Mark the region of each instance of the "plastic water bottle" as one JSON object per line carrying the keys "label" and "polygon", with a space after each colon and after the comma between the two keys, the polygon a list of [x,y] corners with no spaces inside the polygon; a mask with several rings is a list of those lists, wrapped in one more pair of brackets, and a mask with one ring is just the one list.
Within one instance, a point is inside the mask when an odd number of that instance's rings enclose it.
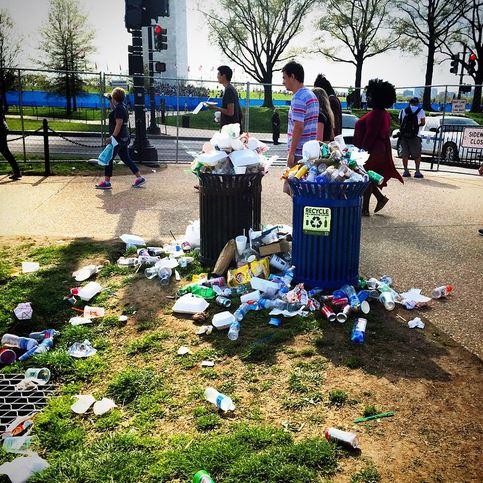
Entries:
{"label": "plastic water bottle", "polygon": [[359,318],[355,321],[351,336],[351,341],[354,343],[360,344],[364,343],[367,320],[363,318]]}
{"label": "plastic water bottle", "polygon": [[172,275],[172,269],[167,267],[159,268],[158,275],[161,285],[168,285],[170,281],[170,279]]}
{"label": "plastic water bottle", "polygon": [[444,286],[438,287],[432,290],[432,298],[434,299],[438,299],[444,297],[445,297],[451,293],[453,289],[453,285],[446,285]]}
{"label": "plastic water bottle", "polygon": [[12,347],[28,351],[38,346],[38,342],[32,338],[22,337],[12,334],[4,334],[1,340],[1,344],[8,347]]}
{"label": "plastic water bottle", "polygon": [[341,289],[349,300],[350,306],[354,309],[358,309],[360,302],[358,297],[353,286],[349,285],[344,285]]}
{"label": "plastic water bottle", "polygon": [[44,340],[44,339],[48,339],[53,338],[60,335],[60,334],[61,333],[54,329],[48,329],[38,332],[33,332],[29,334],[29,337],[36,340],[40,342]]}
{"label": "plastic water bottle", "polygon": [[306,179],[307,182],[315,182],[315,179],[318,174],[318,171],[316,166],[312,166],[309,170],[309,172]]}
{"label": "plastic water bottle", "polygon": [[23,354],[19,357],[19,361],[23,361],[27,359],[32,356],[47,352],[48,351],[53,347],[53,338],[48,338],[50,339],[44,339],[39,345],[34,347]]}
{"label": "plastic water bottle", "polygon": [[282,274],[282,278],[284,282],[287,286],[290,286],[294,277],[294,275],[295,267],[291,267]]}
{"label": "plastic water bottle", "polygon": [[237,340],[239,336],[240,328],[240,324],[237,320],[230,325],[230,327],[228,333],[228,338],[233,341]]}
{"label": "plastic water bottle", "polygon": [[255,310],[257,307],[256,305],[247,303],[242,303],[234,313],[234,315],[235,319],[239,322],[241,322],[247,313],[251,310]]}
{"label": "plastic water bottle", "polygon": [[231,305],[231,301],[229,298],[221,296],[217,296],[215,300],[217,304],[226,308],[229,308]]}
{"label": "plastic water bottle", "polygon": [[204,393],[205,399],[216,406],[220,409],[225,412],[234,410],[235,406],[231,398],[225,395],[218,392],[215,388],[211,387],[207,387]]}

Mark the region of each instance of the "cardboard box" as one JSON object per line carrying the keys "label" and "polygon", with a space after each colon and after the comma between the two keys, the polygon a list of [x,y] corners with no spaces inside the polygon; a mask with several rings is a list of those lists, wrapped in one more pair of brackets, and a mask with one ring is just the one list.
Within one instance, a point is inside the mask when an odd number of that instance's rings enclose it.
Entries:
{"label": "cardboard box", "polygon": [[285,253],[291,251],[291,243],[284,239],[277,242],[268,245],[264,245],[259,248],[259,252],[262,257],[278,253]]}

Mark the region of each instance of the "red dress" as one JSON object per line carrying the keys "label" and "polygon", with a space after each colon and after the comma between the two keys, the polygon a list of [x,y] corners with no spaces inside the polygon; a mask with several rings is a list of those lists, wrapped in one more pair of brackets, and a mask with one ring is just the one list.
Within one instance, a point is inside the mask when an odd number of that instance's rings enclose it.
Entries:
{"label": "red dress", "polygon": [[386,186],[387,182],[390,178],[396,178],[402,183],[404,182],[400,174],[396,169],[394,164],[390,142],[390,127],[391,119],[390,114],[383,109],[374,109],[361,117],[356,123],[353,141],[354,145],[369,152],[370,156],[365,165],[365,170],[373,170],[384,177],[384,183],[380,186]]}

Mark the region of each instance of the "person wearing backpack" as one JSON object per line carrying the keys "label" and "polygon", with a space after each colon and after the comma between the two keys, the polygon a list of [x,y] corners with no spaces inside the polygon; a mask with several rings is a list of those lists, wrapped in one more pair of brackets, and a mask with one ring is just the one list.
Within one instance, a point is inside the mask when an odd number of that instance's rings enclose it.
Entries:
{"label": "person wearing backpack", "polygon": [[419,134],[421,129],[425,124],[425,115],[424,111],[419,105],[419,100],[416,96],[409,100],[409,105],[399,113],[400,131],[400,138],[401,154],[404,170],[402,177],[410,177],[411,175],[408,169],[408,163],[409,157],[413,158],[415,162],[415,166],[416,170],[414,176],[416,178],[423,178],[420,168],[422,140]]}

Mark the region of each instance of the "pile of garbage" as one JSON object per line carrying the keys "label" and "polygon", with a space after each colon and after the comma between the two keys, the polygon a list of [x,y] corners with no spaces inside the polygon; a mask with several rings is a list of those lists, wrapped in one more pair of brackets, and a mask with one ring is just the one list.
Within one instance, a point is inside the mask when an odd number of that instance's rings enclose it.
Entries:
{"label": "pile of garbage", "polygon": [[[1,339],[0,356],[0,363],[5,364],[12,364],[17,360],[24,361],[35,355],[47,352],[54,346],[54,337],[58,336],[59,332],[53,329],[49,329],[38,332],[31,332],[28,337],[22,337],[12,334],[4,334]],[[17,354],[22,351],[20,356]]]}
{"label": "pile of garbage", "polygon": [[203,145],[201,154],[197,155],[191,166],[192,172],[196,174],[205,173],[229,175],[253,173],[266,173],[271,165],[277,159],[277,155],[268,158],[263,154],[268,150],[268,146],[247,133],[241,133],[239,123],[224,125],[220,132],[216,132],[209,141]]}
{"label": "pile of garbage", "polygon": [[382,176],[375,172],[370,170],[366,171],[363,167],[369,156],[368,152],[351,145],[347,147],[342,136],[337,136],[334,141],[328,143],[320,142],[315,140],[307,142],[303,145],[302,159],[292,167],[286,169],[282,175],[282,179],[288,179],[295,178],[301,181],[322,184],[338,182],[366,182],[370,180],[380,185],[385,180]]}

